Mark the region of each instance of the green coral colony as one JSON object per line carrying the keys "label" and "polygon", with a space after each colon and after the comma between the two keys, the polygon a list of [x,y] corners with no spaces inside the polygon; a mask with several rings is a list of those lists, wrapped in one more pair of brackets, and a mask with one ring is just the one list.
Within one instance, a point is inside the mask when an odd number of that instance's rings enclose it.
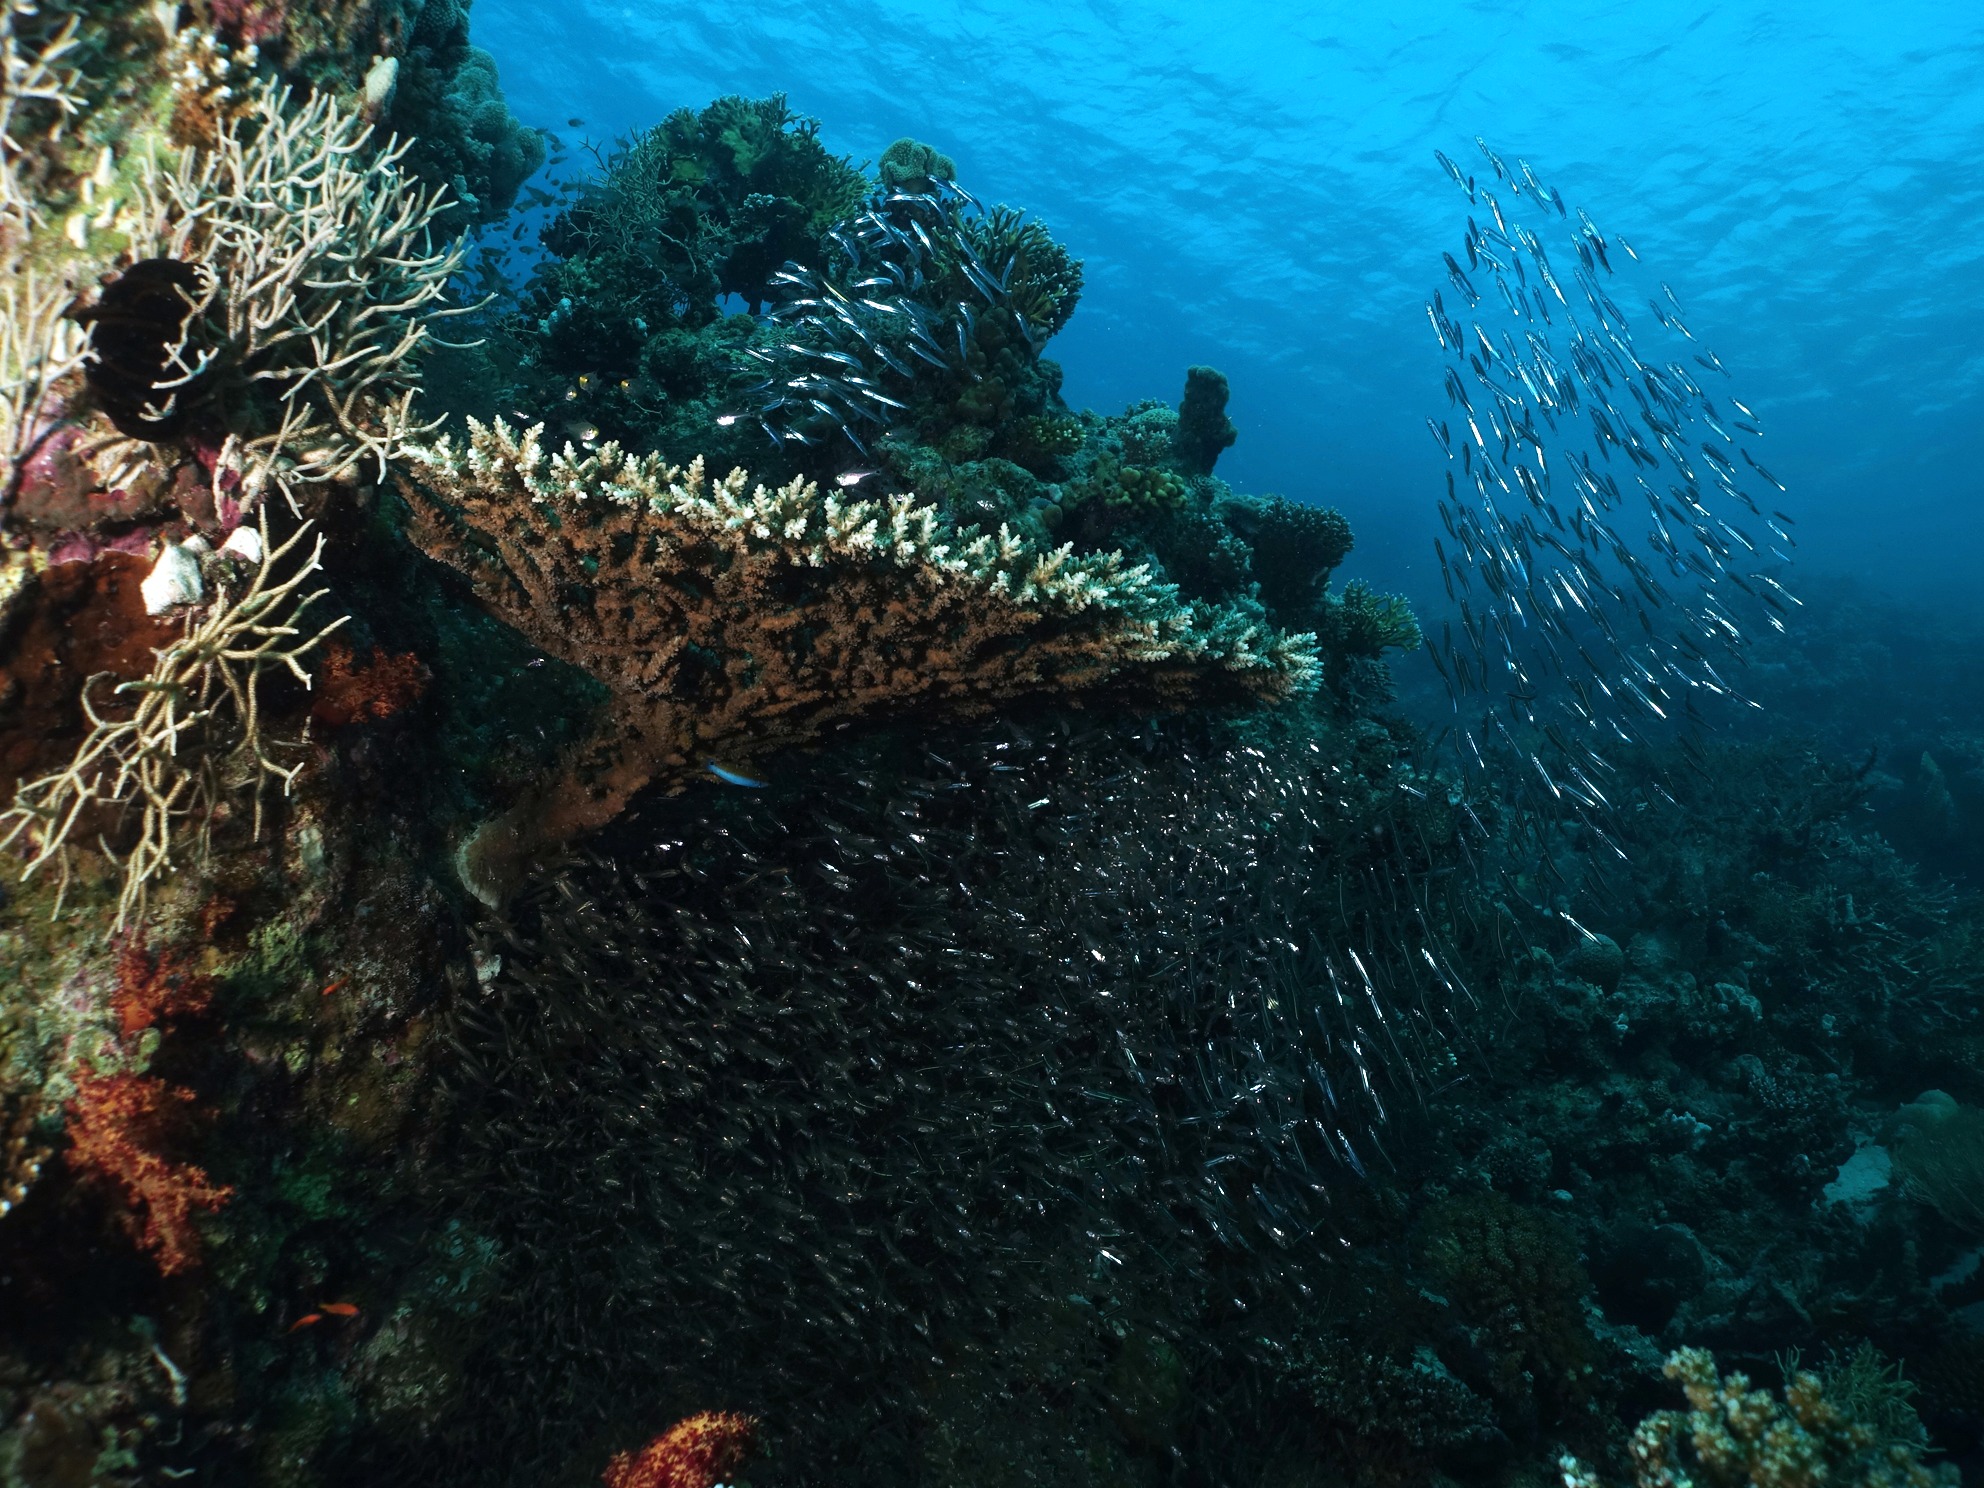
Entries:
{"label": "green coral colony", "polygon": [[[1549,906],[1584,844],[1545,844],[1491,791],[1463,790],[1397,704],[1387,659],[1421,644],[1410,607],[1350,578],[1351,527],[1327,505],[1237,491],[1215,472],[1236,437],[1224,375],[1192,365],[1178,395],[1103,415],[1069,406],[1049,344],[1078,310],[1083,265],[1043,222],[973,197],[939,148],[899,139],[871,167],[841,158],[781,96],[680,110],[540,192],[548,136],[511,118],[458,0],[363,5],[0,0],[0,745],[10,870],[0,908],[0,1485],[713,1483],[692,1429],[755,1418],[743,1483],[1932,1485],[1984,1443],[1984,1339],[1965,1325],[1984,1210],[1984,1050],[1952,1011],[1984,966],[1978,910],[1928,887],[1853,816],[1863,778],[1732,743],[1697,783],[1688,819],[1618,813],[1637,872],[1576,930]],[[1614,788],[1646,802],[1675,778],[1650,745]],[[1836,1053],[1846,1016],[1867,1028],[1857,1063]],[[540,252],[507,279],[527,221]]]}

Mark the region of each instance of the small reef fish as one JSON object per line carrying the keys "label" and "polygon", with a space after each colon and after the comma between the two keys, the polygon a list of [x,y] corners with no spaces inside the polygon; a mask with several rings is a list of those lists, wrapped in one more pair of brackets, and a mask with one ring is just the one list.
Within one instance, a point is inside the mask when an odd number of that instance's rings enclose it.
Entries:
{"label": "small reef fish", "polygon": [[[1597,820],[1612,804],[1596,782],[1612,771],[1604,741],[1635,743],[1663,726],[1688,747],[1699,695],[1749,704],[1725,679],[1744,658],[1747,623],[1780,630],[1794,600],[1767,568],[1787,561],[1781,548],[1761,549],[1742,521],[1764,515],[1744,472],[1785,489],[1743,442],[1763,435],[1753,409],[1723,394],[1737,416],[1726,419],[1691,369],[1732,376],[1683,321],[1680,294],[1663,281],[1641,296],[1651,317],[1636,327],[1621,308],[1636,250],[1546,183],[1527,159],[1510,163],[1477,138],[1494,190],[1482,189],[1450,155],[1434,152],[1439,169],[1487,219],[1466,216],[1460,255],[1440,254],[1445,280],[1426,307],[1445,361],[1442,386],[1465,429],[1428,418],[1426,427],[1450,463],[1439,517],[1453,549],[1435,540],[1443,586],[1460,615],[1427,650],[1456,708],[1485,706],[1484,729],[1455,731],[1473,753],[1466,766],[1483,768],[1489,739],[1532,787],[1526,802],[1546,819],[1574,820],[1588,839],[1620,851]],[[1550,242],[1570,265],[1570,295],[1551,266]],[[1469,322],[1450,318],[1440,292],[1461,294]],[[1765,523],[1789,547],[1786,516]],[[1663,355],[1645,353],[1655,336],[1670,337]],[[1633,518],[1643,500],[1646,526]]]}
{"label": "small reef fish", "polygon": [[[970,193],[949,181],[922,192],[878,191],[855,217],[828,231],[828,260],[815,268],[789,261],[768,280],[781,297],[766,314],[767,323],[791,333],[778,350],[754,348],[745,353],[785,373],[783,385],[803,395],[796,399],[776,396],[763,400],[756,413],[772,440],[810,445],[842,439],[865,458],[864,425],[885,430],[912,407],[912,385],[936,372],[981,381],[984,374],[970,366],[980,315],[1002,318],[1030,354],[1040,355],[1050,333],[1014,304],[1014,287],[1024,259],[1008,229],[1018,223],[1002,207],[989,214]],[[988,239],[973,229],[988,221],[998,224],[998,252],[981,252]],[[947,281],[953,295],[933,307],[917,297]],[[954,295],[960,281],[984,304],[978,308]]]}
{"label": "small reef fish", "polygon": [[769,782],[753,778],[728,768],[714,761],[706,762],[709,772],[725,783],[741,787],[759,789],[765,788]]}

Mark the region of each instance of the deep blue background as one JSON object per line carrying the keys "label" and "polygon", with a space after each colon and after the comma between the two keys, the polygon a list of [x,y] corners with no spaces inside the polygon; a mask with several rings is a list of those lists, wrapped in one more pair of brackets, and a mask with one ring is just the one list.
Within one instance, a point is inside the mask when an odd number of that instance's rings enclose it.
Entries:
{"label": "deep blue background", "polygon": [[1857,573],[1881,588],[1984,615],[1984,504],[1976,451],[1984,429],[1984,5],[1977,0],[1748,0],[1744,3],[1457,3],[1423,0],[1227,5],[1016,0],[755,0],[750,6],[479,0],[473,35],[496,56],[512,108],[527,122],[600,142],[721,94],[787,92],[835,151],[868,161],[904,133],[946,150],[975,194],[1032,209],[1087,263],[1087,288],[1077,317],[1051,348],[1067,367],[1069,401],[1110,411],[1137,397],[1177,398],[1186,364],[1209,361],[1231,375],[1240,441],[1219,467],[1239,487],[1340,504],[1359,532],[1354,572],[1425,599],[1434,588],[1429,544],[1442,463],[1422,424],[1440,405],[1438,348],[1420,307],[1459,241],[1466,204],[1434,165],[1435,146],[1472,165],[1477,132],[1635,244],[1653,275],[1674,285],[1701,340],[1718,351],[1770,433],[1763,450],[1790,488],[1808,570]]}

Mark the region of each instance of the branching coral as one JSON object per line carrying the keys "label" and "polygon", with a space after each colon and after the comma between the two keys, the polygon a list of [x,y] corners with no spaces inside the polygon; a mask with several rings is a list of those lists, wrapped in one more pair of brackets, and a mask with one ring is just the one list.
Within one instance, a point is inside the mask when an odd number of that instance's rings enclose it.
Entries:
{"label": "branching coral", "polygon": [[69,1162],[78,1172],[104,1181],[117,1189],[125,1204],[125,1224],[139,1244],[154,1256],[160,1271],[167,1276],[189,1271],[199,1264],[200,1240],[192,1219],[196,1213],[217,1211],[232,1195],[232,1188],[214,1184],[202,1167],[163,1155],[177,1123],[194,1099],[192,1092],[154,1077],[127,1073],[84,1076],[68,1106]]}
{"label": "branching coral", "polygon": [[207,825],[223,799],[240,788],[253,787],[258,835],[264,787],[271,778],[290,786],[301,766],[279,764],[262,729],[260,690],[264,672],[282,666],[308,686],[302,660],[342,619],[310,634],[300,625],[302,614],[324,591],[304,591],[305,582],[319,568],[322,538],[288,577],[277,577],[308,534],[307,524],[280,546],[268,547],[244,583],[234,581],[228,554],[212,564],[219,585],[212,601],[190,612],[183,637],[159,651],[149,677],[116,684],[111,697],[135,699],[130,707],[101,709],[84,693],[83,704],[91,729],[66,768],[21,784],[12,807],[0,815],[0,848],[24,841],[28,848],[27,875],[56,860],[67,877],[72,835],[85,819],[136,812],[140,823],[135,845],[116,853],[124,873],[118,925],[142,909],[150,883],[171,869],[187,823],[194,823],[204,849]]}
{"label": "branching coral", "polygon": [[[398,443],[409,436],[420,352],[466,252],[463,244],[436,245],[429,230],[446,205],[444,192],[418,189],[398,168],[405,144],[373,149],[372,126],[324,93],[299,106],[279,87],[265,84],[238,118],[226,118],[209,146],[139,160],[133,198],[114,218],[127,235],[126,270],[159,260],[189,266],[185,313],[178,338],[166,346],[151,413],[162,419],[186,410],[240,438],[242,490],[252,501],[268,481],[291,495],[302,484],[357,481],[368,462],[380,480]],[[134,480],[151,457],[135,440],[107,441],[95,460],[107,486]]]}
{"label": "branching coral", "polygon": [[67,121],[82,110],[78,73],[64,61],[77,46],[81,16],[72,14],[44,17],[34,0],[0,0],[0,220],[0,238],[11,237],[39,218],[38,208],[17,177],[15,164],[38,144],[57,139]]}
{"label": "branching coral", "polygon": [[[1638,1425],[1631,1442],[1635,1488],[1818,1488],[1951,1488],[1959,1478],[1954,1466],[1926,1464],[1919,1437],[1902,1441],[1859,1414],[1836,1386],[1847,1381],[1845,1373],[1831,1380],[1793,1367],[1781,1403],[1765,1390],[1752,1390],[1744,1373],[1719,1374],[1712,1356],[1703,1349],[1683,1349],[1667,1359],[1665,1374],[1682,1385],[1690,1409],[1654,1412]],[[1565,1488],[1600,1488],[1600,1479],[1575,1459],[1566,1456],[1560,1465]]]}
{"label": "branching coral", "polygon": [[608,446],[583,458],[542,449],[542,426],[523,431],[471,422],[468,441],[416,448],[400,488],[413,506],[415,542],[470,577],[483,602],[540,648],[595,675],[611,692],[608,722],[544,792],[472,843],[462,867],[480,894],[500,896],[512,860],[606,822],[650,779],[680,781],[715,758],[734,763],[819,737],[834,724],[923,710],[973,715],[1015,698],[1115,692],[1170,703],[1212,691],[1276,700],[1315,685],[1312,637],[1276,634],[1229,610],[1179,604],[1174,590],[1116,554],[1086,557],[1035,548],[1012,532],[953,531],[911,494],[870,501],[826,493],[800,479],[772,492],[739,470],[712,481],[699,460],[685,469]]}
{"label": "branching coral", "polygon": [[86,337],[82,328],[65,317],[74,295],[66,281],[18,266],[7,283],[0,283],[0,515],[16,495],[23,469],[39,445],[53,430],[53,422],[40,417],[56,384],[80,372],[84,364]]}

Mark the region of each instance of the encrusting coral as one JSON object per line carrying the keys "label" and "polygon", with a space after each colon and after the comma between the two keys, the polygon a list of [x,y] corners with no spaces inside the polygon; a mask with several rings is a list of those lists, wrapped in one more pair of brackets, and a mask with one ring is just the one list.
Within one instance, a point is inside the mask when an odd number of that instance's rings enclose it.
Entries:
{"label": "encrusting coral", "polygon": [[1175,591],[1117,554],[1084,557],[1036,548],[1011,532],[956,531],[909,493],[874,501],[823,492],[803,479],[770,491],[739,470],[713,481],[698,461],[685,468],[608,446],[584,457],[541,447],[542,425],[520,432],[501,422],[470,423],[468,440],[413,448],[400,488],[413,508],[412,537],[428,553],[467,574],[484,604],[542,649],[591,673],[610,693],[607,721],[554,778],[469,843],[460,862],[466,881],[488,902],[503,897],[521,861],[614,817],[634,792],[656,779],[676,785],[716,761],[741,766],[773,750],[815,740],[836,723],[929,710],[971,716],[1018,698],[1112,693],[1168,704],[1212,692],[1273,701],[1313,688],[1318,676],[1312,637],[1274,632],[1234,611],[1178,602]]}

